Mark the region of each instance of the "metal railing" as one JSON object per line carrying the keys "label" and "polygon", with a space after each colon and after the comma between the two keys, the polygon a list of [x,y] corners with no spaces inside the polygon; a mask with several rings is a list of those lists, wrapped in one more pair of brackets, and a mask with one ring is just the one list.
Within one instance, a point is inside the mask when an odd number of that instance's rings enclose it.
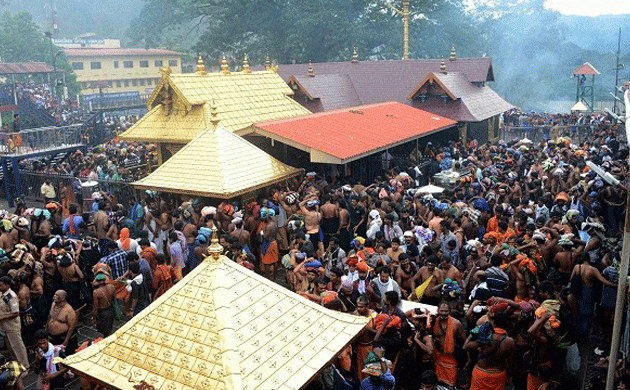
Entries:
{"label": "metal railing", "polygon": [[119,108],[123,108],[145,106],[150,94],[114,99],[94,99],[88,103],[92,110],[98,110]]}
{"label": "metal railing", "polygon": [[[522,139],[526,137],[535,143],[552,138],[552,136],[561,137],[569,137],[575,144],[585,140],[597,129],[597,125],[575,125],[561,125],[557,126],[547,125],[515,126],[505,126],[499,130],[499,139],[510,141],[514,139]],[[625,137],[625,132],[620,131],[619,136]]]}
{"label": "metal railing", "polygon": [[72,146],[81,145],[81,124],[73,125],[58,127],[46,127],[24,130],[17,133],[0,133],[0,154],[5,155],[11,154],[18,155],[57,149]]}
{"label": "metal railing", "polygon": [[[56,191],[58,199],[62,191],[62,187],[72,188],[75,177],[71,175],[61,174],[56,175],[52,174],[26,171],[22,170],[20,174],[22,181],[19,195],[27,200],[34,201],[40,201],[43,199],[41,193],[41,187],[46,179],[50,179]],[[93,180],[85,178],[81,178],[82,182],[92,182],[97,184],[93,186],[84,187],[84,207],[89,207],[91,200],[91,193],[95,191],[104,191],[110,193],[115,194],[119,203],[125,204],[133,196],[141,199],[143,191],[137,189],[130,184],[138,179],[134,178],[126,178],[122,180],[97,179]],[[144,168],[148,170],[147,164],[135,168]]]}

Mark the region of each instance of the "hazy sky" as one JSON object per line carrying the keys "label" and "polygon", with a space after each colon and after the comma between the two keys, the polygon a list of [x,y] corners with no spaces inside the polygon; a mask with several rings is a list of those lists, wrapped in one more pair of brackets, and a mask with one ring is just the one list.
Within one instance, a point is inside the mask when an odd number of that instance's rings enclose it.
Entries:
{"label": "hazy sky", "polygon": [[630,14],[630,1],[626,0],[546,0],[545,5],[549,8],[554,9],[563,14],[572,15],[595,16],[606,14]]}

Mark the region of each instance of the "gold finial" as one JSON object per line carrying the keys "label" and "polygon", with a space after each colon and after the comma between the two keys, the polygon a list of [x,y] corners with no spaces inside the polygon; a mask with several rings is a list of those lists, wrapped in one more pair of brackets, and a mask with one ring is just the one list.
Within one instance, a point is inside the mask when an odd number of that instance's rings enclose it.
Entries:
{"label": "gold finial", "polygon": [[315,77],[314,69],[313,68],[312,63],[313,62],[309,61],[308,72],[308,76],[311,77]]}
{"label": "gold finial", "polygon": [[441,59],[440,66],[440,73],[445,74],[447,74],[446,67],[446,65],[444,59]]}
{"label": "gold finial", "polygon": [[246,74],[250,74],[251,72],[248,60],[248,57],[246,53],[244,56],[243,64],[243,68],[242,72]]}
{"label": "gold finial", "polygon": [[203,60],[201,55],[199,55],[197,65],[197,73],[200,74],[206,74],[205,67]]}
{"label": "gold finial", "polygon": [[451,48],[450,56],[449,60],[452,61],[456,60],[456,50],[454,45],[452,45],[452,50]]}
{"label": "gold finial", "polygon": [[211,105],[211,119],[210,121],[215,129],[218,125],[219,121],[220,121],[218,117],[218,109],[217,104],[215,99],[213,99]]}
{"label": "gold finial", "polygon": [[162,77],[165,77],[171,74],[172,72],[172,68],[171,70],[170,66],[166,66],[168,67],[163,67],[159,68],[159,72],[161,73]]}
{"label": "gold finial", "polygon": [[352,63],[356,63],[355,64],[359,62],[358,60],[358,56],[356,47],[354,47],[353,50],[353,54]]}
{"label": "gold finial", "polygon": [[265,66],[265,70],[271,70],[271,64],[270,57],[268,56],[266,57]]}
{"label": "gold finial", "polygon": [[222,58],[221,65],[221,73],[226,75],[229,74],[230,74],[230,70],[228,64],[225,54],[224,53]]}
{"label": "gold finial", "polygon": [[223,247],[219,244],[218,233],[218,229],[214,225],[212,229],[211,243],[208,247],[207,250],[208,255],[212,258],[212,260],[218,261],[220,257],[223,252]]}

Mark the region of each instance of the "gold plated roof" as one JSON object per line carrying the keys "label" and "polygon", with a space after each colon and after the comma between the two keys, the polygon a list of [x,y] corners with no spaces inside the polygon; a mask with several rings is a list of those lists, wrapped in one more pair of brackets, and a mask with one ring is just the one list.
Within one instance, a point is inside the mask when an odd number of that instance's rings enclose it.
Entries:
{"label": "gold plated roof", "polygon": [[[218,73],[201,73],[174,74],[164,71],[159,83],[148,101],[148,106],[151,113],[159,104],[167,108],[153,115],[151,120],[140,121],[120,135],[120,139],[159,142],[189,142],[203,130],[192,131],[188,128],[183,128],[180,135],[176,122],[183,121],[188,112],[203,108],[206,122],[209,122],[209,106],[214,98],[218,108],[218,117],[224,127],[241,135],[251,132],[251,125],[258,122],[310,114],[308,110],[291,98],[293,92],[277,73],[270,71]],[[170,116],[175,107],[181,114],[174,119],[164,118]]]}
{"label": "gold plated roof", "polygon": [[270,185],[299,174],[300,170],[284,164],[237,135],[222,127],[208,129],[184,147],[149,175],[133,185],[139,188],[197,196],[227,199]]}
{"label": "gold plated roof", "polygon": [[144,382],[158,390],[300,390],[361,331],[367,322],[366,318],[330,311],[295,294],[222,256],[218,261],[207,259],[175,286],[108,338],[62,361],[67,366],[108,385],[125,390]]}

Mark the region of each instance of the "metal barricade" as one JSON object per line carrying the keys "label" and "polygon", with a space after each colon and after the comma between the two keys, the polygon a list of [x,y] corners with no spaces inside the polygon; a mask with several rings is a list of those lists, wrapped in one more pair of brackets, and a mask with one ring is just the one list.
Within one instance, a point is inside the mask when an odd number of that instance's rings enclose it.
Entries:
{"label": "metal barricade", "polygon": [[583,125],[574,124],[576,125],[557,125],[559,126],[545,125],[515,126],[506,125],[502,127],[499,132],[499,138],[507,142],[516,139],[528,138],[536,144],[543,140],[549,139],[553,136],[562,137],[569,137],[573,142],[577,143],[585,141],[591,132],[597,127],[589,124]]}
{"label": "metal barricade", "polygon": [[57,127],[46,127],[23,130],[17,133],[0,133],[0,139],[1,143],[0,150],[0,154],[12,154],[17,155],[50,150],[79,145],[81,145],[81,124],[67,126]]}

